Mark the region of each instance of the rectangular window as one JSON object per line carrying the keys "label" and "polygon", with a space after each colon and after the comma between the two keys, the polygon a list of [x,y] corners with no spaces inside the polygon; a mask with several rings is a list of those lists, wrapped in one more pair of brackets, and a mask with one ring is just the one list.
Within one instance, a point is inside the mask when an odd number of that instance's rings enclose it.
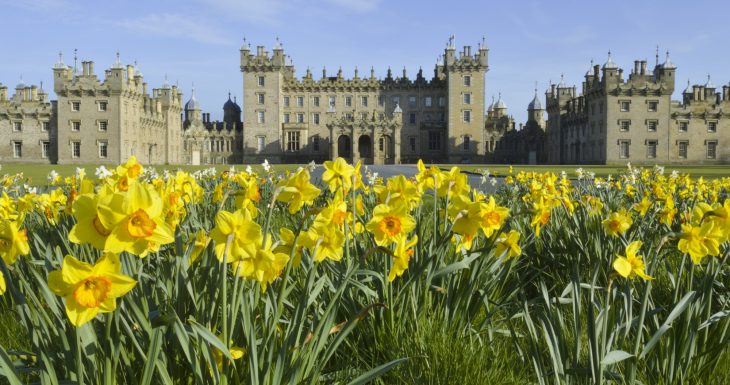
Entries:
{"label": "rectangular window", "polygon": [[257,111],[257,121],[260,125],[261,124],[265,123],[265,111]]}
{"label": "rectangular window", "polygon": [[717,141],[708,141],[706,142],[707,150],[707,158],[710,159],[715,159],[716,157],[716,153]]}
{"label": "rectangular window", "polygon": [[346,96],[345,99],[345,106],[348,107],[352,107],[352,97],[350,96]]}
{"label": "rectangular window", "polygon": [[13,130],[14,132],[18,132],[22,131],[22,122],[20,121],[17,121],[13,122]]}
{"label": "rectangular window", "polygon": [[50,142],[48,141],[42,141],[41,144],[41,152],[42,158],[46,159],[49,157],[50,147]]}
{"label": "rectangular window", "polygon": [[20,141],[14,141],[12,142],[13,152],[13,157],[16,158],[21,158],[22,156],[22,142]]}
{"label": "rectangular window", "polygon": [[314,152],[319,152],[320,150],[320,139],[319,135],[315,135],[312,139],[312,148]]}
{"label": "rectangular window", "polygon": [[629,158],[630,153],[629,152],[630,141],[626,140],[620,140],[619,143],[619,152],[620,150],[619,157],[622,158]]}
{"label": "rectangular window", "polygon": [[650,112],[657,112],[658,108],[658,101],[648,101],[647,105],[649,113]]}
{"label": "rectangular window", "polygon": [[45,121],[43,122],[41,122],[41,131],[44,132],[48,132],[49,130],[49,122]]}
{"label": "rectangular window", "polygon": [[99,131],[103,131],[103,132],[107,131],[108,125],[108,121],[99,121],[98,123],[98,127]]}
{"label": "rectangular window", "polygon": [[648,120],[647,123],[647,127],[648,131],[652,132],[656,132],[657,131],[658,121],[654,120]]}
{"label": "rectangular window", "polygon": [[320,98],[319,96],[315,96],[314,98],[313,96],[313,104],[315,107],[319,107],[320,105]]}
{"label": "rectangular window", "polygon": [[432,107],[432,97],[430,96],[428,96],[424,98],[424,106],[428,108]]}
{"label": "rectangular window", "polygon": [[318,113],[314,113],[312,116],[313,123],[316,125],[319,125],[320,123],[320,114]]}
{"label": "rectangular window", "polygon": [[264,86],[265,84],[265,77],[263,76],[259,76],[258,79],[258,85],[260,86]]}
{"label": "rectangular window", "polygon": [[263,93],[259,93],[258,92],[257,97],[258,104],[264,104],[265,102],[265,94]]}
{"label": "rectangular window", "polygon": [[409,108],[416,108],[417,104],[417,100],[416,96],[409,96],[409,99],[408,104]]}
{"label": "rectangular window", "polygon": [[619,123],[620,127],[620,131],[627,132],[625,131],[629,131],[630,126],[631,122],[630,120],[620,120]]}
{"label": "rectangular window", "polygon": [[471,84],[471,76],[469,75],[465,75],[463,78],[463,85],[466,86],[470,86]]}
{"label": "rectangular window", "polygon": [[463,143],[463,150],[468,151],[470,146],[470,137],[468,136],[464,136]]}
{"label": "rectangular window", "polygon": [[304,123],[304,113],[298,113],[297,116],[297,123]]}
{"label": "rectangular window", "polygon": [[679,124],[679,131],[682,132],[688,132],[688,128],[689,122],[685,121],[680,121]]}
{"label": "rectangular window", "polygon": [[464,94],[463,95],[463,103],[466,104],[471,104],[471,95],[470,93],[466,93]]}
{"label": "rectangular window", "polygon": [[300,147],[300,132],[298,131],[288,131],[287,134],[287,151],[299,151]]}
{"label": "rectangular window", "polygon": [[361,115],[361,120],[366,121],[368,120],[368,113],[366,112],[362,112]]}
{"label": "rectangular window", "polygon": [[265,136],[258,136],[256,137],[257,141],[257,150],[259,153],[264,151],[265,147]]}
{"label": "rectangular window", "polygon": [[103,112],[107,111],[107,107],[108,105],[106,101],[100,101],[98,104],[98,110],[102,112]]}
{"label": "rectangular window", "polygon": [[383,107],[384,107],[385,103],[385,96],[383,95],[379,95],[378,98],[378,106]]}
{"label": "rectangular window", "polygon": [[647,150],[646,157],[649,159],[655,159],[656,157],[657,143],[659,143],[655,140],[649,140],[646,142]]}
{"label": "rectangular window", "polygon": [[709,132],[713,133],[717,132],[717,122],[712,121],[707,123],[708,131]]}
{"label": "rectangular window", "polygon": [[105,141],[101,141],[103,142],[99,142],[98,152],[99,158],[107,158],[108,156],[108,143]]}
{"label": "rectangular window", "polygon": [[79,110],[80,112],[80,102],[78,101],[75,101],[71,102],[72,111],[78,112]]}
{"label": "rectangular window", "polygon": [[418,139],[414,136],[410,136],[409,139],[409,143],[410,151],[412,152],[416,152],[416,139]]}
{"label": "rectangular window", "polygon": [[364,107],[368,107],[368,97],[366,96],[362,96],[361,99],[361,106]]}
{"label": "rectangular window", "polygon": [[290,123],[290,115],[289,113],[285,113],[284,115],[283,113],[283,123]]}
{"label": "rectangular window", "polygon": [[464,111],[463,112],[463,121],[467,123],[471,122],[471,112],[470,110],[466,110]]}
{"label": "rectangular window", "polygon": [[72,158],[79,158],[80,156],[80,150],[81,142],[79,141],[76,141],[72,142]]}
{"label": "rectangular window", "polygon": [[289,96],[285,96],[284,95],[283,100],[284,107],[289,107],[290,105],[290,98]]}
{"label": "rectangular window", "polygon": [[438,131],[429,131],[429,150],[440,150],[441,146],[441,133]]}
{"label": "rectangular window", "polygon": [[679,141],[678,144],[678,157],[681,159],[686,159],[687,157],[688,143],[688,141]]}
{"label": "rectangular window", "polygon": [[396,105],[400,105],[400,97],[398,96],[394,96],[392,99],[393,104],[394,106]]}
{"label": "rectangular window", "polygon": [[441,107],[445,107],[446,103],[446,100],[444,96],[439,96],[438,101],[438,106]]}
{"label": "rectangular window", "polygon": [[346,113],[345,115],[346,121],[350,121],[350,122],[354,121],[354,117],[352,113]]}
{"label": "rectangular window", "polygon": [[76,131],[76,132],[80,131],[80,121],[72,121],[71,123],[71,127],[72,131]]}
{"label": "rectangular window", "polygon": [[304,97],[302,96],[298,96],[297,99],[297,106],[299,107],[303,107],[304,105]]}
{"label": "rectangular window", "polygon": [[622,112],[626,112],[630,111],[630,101],[620,101],[620,111]]}
{"label": "rectangular window", "polygon": [[336,97],[334,96],[329,96],[329,106],[331,107],[335,107],[336,105]]}
{"label": "rectangular window", "polygon": [[409,116],[409,124],[414,125],[416,124],[416,113],[410,113]]}

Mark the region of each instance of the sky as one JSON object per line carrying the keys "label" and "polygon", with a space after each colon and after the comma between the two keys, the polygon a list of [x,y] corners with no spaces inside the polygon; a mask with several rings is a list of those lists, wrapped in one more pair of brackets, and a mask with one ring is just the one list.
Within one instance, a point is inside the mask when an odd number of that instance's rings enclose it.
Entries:
{"label": "sky", "polygon": [[373,66],[378,77],[384,77],[389,65],[398,76],[405,66],[410,78],[414,78],[420,66],[429,79],[439,54],[443,53],[449,36],[454,35],[458,52],[465,45],[477,46],[484,36],[489,50],[489,70],[486,77],[486,101],[500,94],[518,123],[526,120],[526,107],[533,97],[536,83],[542,102],[549,82],[558,83],[563,73],[567,84],[580,85],[592,59],[598,64],[605,63],[609,49],[615,62],[628,73],[637,59],[646,59],[653,68],[658,45],[662,63],[667,49],[678,68],[675,100],[688,82],[705,84],[708,73],[717,87],[730,81],[727,26],[720,20],[730,12],[730,1],[585,1],[563,0],[541,1],[494,1],[300,0],[174,0],[101,2],[81,0],[0,0],[0,23],[4,32],[3,49],[0,58],[0,81],[12,89],[20,80],[37,85],[42,81],[46,90],[52,92],[52,67],[62,51],[65,64],[73,65],[74,48],[78,50],[78,61],[93,60],[98,77],[114,63],[118,51],[124,64],[137,62],[150,88],[159,87],[167,78],[181,87],[187,102],[194,84],[196,97],[213,119],[222,118],[222,106],[230,93],[240,99],[243,90],[239,51],[245,37],[254,48],[263,44],[270,52],[278,36],[287,55],[291,57],[300,78],[309,66],[317,79],[325,65],[332,76],[340,66],[345,77],[352,77],[357,66],[362,77]]}

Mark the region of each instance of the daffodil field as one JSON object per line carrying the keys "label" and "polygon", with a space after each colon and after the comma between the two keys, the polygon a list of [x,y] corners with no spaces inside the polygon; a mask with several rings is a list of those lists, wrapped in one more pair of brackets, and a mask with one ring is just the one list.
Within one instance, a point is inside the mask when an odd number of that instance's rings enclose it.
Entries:
{"label": "daffodil field", "polygon": [[131,158],[120,166],[95,174],[53,175],[47,188],[25,186],[18,175],[5,175],[0,182],[0,308],[9,313],[24,337],[21,346],[0,346],[0,383],[77,384],[488,384],[621,384],[730,383],[730,269],[728,263],[730,228],[730,178],[703,180],[657,168],[628,168],[621,176],[605,179],[579,174],[577,180],[551,173],[509,173],[489,195],[470,183],[457,166],[448,171],[419,164],[416,177],[399,176],[384,180],[342,159],[325,162],[321,181],[312,179],[307,166],[281,175],[245,170],[157,173]]}

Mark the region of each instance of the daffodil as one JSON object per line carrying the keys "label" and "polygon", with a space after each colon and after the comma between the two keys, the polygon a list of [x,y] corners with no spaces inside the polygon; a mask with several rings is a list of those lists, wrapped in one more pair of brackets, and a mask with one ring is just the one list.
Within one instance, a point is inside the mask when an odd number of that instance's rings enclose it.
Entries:
{"label": "daffodil", "polygon": [[[230,355],[233,360],[237,360],[242,358],[247,349],[236,346],[230,346],[233,342],[229,342],[229,349]],[[218,369],[220,371],[223,369],[224,355],[219,349],[213,346],[212,353]],[[223,342],[221,334],[217,338],[222,342]]]}
{"label": "daffodil", "polygon": [[442,171],[436,166],[431,166],[430,168],[426,168],[422,160],[419,159],[417,165],[418,173],[416,176],[418,187],[421,192],[424,192],[428,190],[436,190],[440,188],[443,182],[444,178]]}
{"label": "daffodil", "polygon": [[395,250],[393,252],[393,264],[389,272],[388,278],[390,282],[394,281],[396,277],[400,277],[408,267],[409,262],[411,257],[414,253],[414,248],[418,241],[418,237],[416,236],[408,240],[405,235],[400,237],[396,242]]}
{"label": "daffodil", "polygon": [[102,188],[98,194],[92,193],[80,195],[75,201],[73,205],[73,215],[76,219],[76,223],[70,231],[68,237],[71,242],[79,244],[83,244],[88,243],[100,250],[104,250],[107,238],[112,231],[103,225],[99,217],[98,205],[101,198],[113,193],[109,190]]}
{"label": "daffodil", "polygon": [[81,326],[95,318],[97,314],[111,312],[116,309],[116,299],[126,294],[136,285],[136,281],[125,275],[121,274],[121,266],[118,256],[112,253],[106,253],[94,266],[80,261],[69,255],[64,258],[62,269],[50,273],[48,277],[48,287],[57,295],[65,298],[66,313],[71,323],[75,326]]}
{"label": "daffodil", "polygon": [[535,230],[535,236],[539,238],[541,230],[549,221],[551,216],[551,206],[545,203],[544,199],[540,198],[539,202],[533,203],[533,216],[530,224]]}
{"label": "daffodil", "polygon": [[192,243],[192,250],[189,263],[191,265],[197,261],[203,252],[207,247],[210,241],[210,237],[208,235],[205,230],[200,229],[196,232],[195,237]]}
{"label": "daffodil", "polygon": [[119,253],[125,251],[143,257],[151,251],[158,249],[160,245],[171,244],[174,240],[173,228],[163,219],[163,203],[158,193],[140,182],[133,182],[128,187],[128,191],[111,194],[98,202],[98,215],[100,223],[109,233],[104,245],[104,251]]}
{"label": "daffodil", "polygon": [[614,270],[620,275],[625,278],[630,278],[637,276],[645,280],[649,280],[654,279],[645,273],[645,265],[641,255],[637,255],[638,250],[642,247],[642,241],[634,241],[627,246],[625,250],[625,256],[619,255],[616,258],[613,263]]}
{"label": "daffodil", "polygon": [[397,237],[410,232],[415,228],[416,222],[414,218],[409,214],[405,205],[393,206],[383,204],[379,204],[374,210],[372,219],[366,224],[366,229],[374,235],[376,243],[380,246],[387,246],[394,242]]}
{"label": "daffodil", "polygon": [[279,240],[273,249],[274,253],[283,253],[288,256],[292,256],[293,258],[292,262],[294,267],[297,267],[301,264],[302,250],[304,246],[302,242],[303,237],[297,238],[293,231],[287,228],[281,227],[279,233]]}
{"label": "daffodil", "polygon": [[652,204],[652,200],[651,202],[645,194],[640,202],[637,203],[632,206],[633,209],[638,212],[640,216],[644,217],[650,208],[651,208]]}
{"label": "daffodil", "polygon": [[630,216],[623,210],[619,210],[619,211],[611,213],[608,218],[602,221],[603,226],[608,235],[613,236],[618,236],[623,234],[630,228],[633,223],[633,221]]}
{"label": "daffodil", "polygon": [[335,192],[341,187],[346,191],[352,187],[352,177],[355,171],[353,166],[348,164],[343,158],[339,157],[333,161],[325,161],[323,164],[325,170],[322,175],[322,181],[328,185],[331,192]]}
{"label": "daffodil", "polygon": [[304,204],[313,204],[314,200],[319,196],[320,190],[310,182],[310,176],[309,172],[305,167],[292,174],[289,178],[280,181],[276,188],[281,190],[277,197],[278,201],[289,202],[289,213],[294,214],[301,210]]}
{"label": "daffodil", "polygon": [[4,275],[2,271],[0,271],[0,295],[3,295],[6,291],[6,283]]}
{"label": "daffodil", "polygon": [[726,236],[720,227],[715,225],[713,221],[706,221],[700,226],[694,226],[687,224],[682,224],[682,232],[679,238],[677,248],[681,251],[689,254],[695,264],[700,264],[705,256],[710,255],[715,256],[720,254],[720,245],[724,240]]}
{"label": "daffodil", "polygon": [[334,208],[328,207],[320,212],[313,223],[302,237],[302,244],[310,250],[315,262],[320,262],[326,259],[337,261],[342,259],[345,240],[345,236],[342,230],[337,226],[332,226],[332,217],[334,212]]}
{"label": "daffodil", "polygon": [[522,254],[522,250],[519,244],[520,234],[517,230],[512,230],[507,233],[501,232],[495,241],[495,251],[497,256],[500,257],[504,256],[505,260],[518,256]]}
{"label": "daffodil", "polygon": [[271,237],[267,237],[265,245],[258,241],[256,247],[256,251],[252,257],[240,259],[233,262],[232,267],[233,271],[240,277],[256,280],[260,283],[262,291],[265,292],[269,284],[279,277],[289,260],[289,256],[283,253],[272,251],[272,244]]}
{"label": "daffodil", "polygon": [[9,220],[0,220],[0,255],[6,264],[10,265],[14,264],[18,256],[30,254],[30,248],[26,229],[20,229],[18,222]]}
{"label": "daffodil", "polygon": [[210,238],[216,243],[214,248],[217,259],[222,262],[229,236],[232,237],[227,257],[227,262],[231,263],[248,258],[253,258],[256,254],[256,245],[261,243],[262,239],[261,227],[253,221],[251,215],[248,210],[242,209],[233,213],[226,211],[219,211],[216,215],[215,222],[216,226],[210,231]]}

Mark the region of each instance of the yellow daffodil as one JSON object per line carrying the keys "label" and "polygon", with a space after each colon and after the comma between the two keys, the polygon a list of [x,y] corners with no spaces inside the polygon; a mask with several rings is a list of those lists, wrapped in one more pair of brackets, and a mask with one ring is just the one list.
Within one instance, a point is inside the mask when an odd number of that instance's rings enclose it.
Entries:
{"label": "yellow daffodil", "polygon": [[136,179],[143,173],[144,169],[142,165],[138,162],[136,156],[130,156],[125,164],[117,166],[116,173],[119,178],[126,177],[127,181]]}
{"label": "yellow daffodil", "polygon": [[100,250],[104,250],[106,241],[111,231],[103,225],[99,217],[98,206],[100,199],[112,193],[112,192],[106,189],[101,189],[99,194],[90,193],[81,195],[75,200],[74,205],[73,214],[77,221],[70,231],[68,237],[71,242],[79,244],[83,244],[88,243]]}
{"label": "yellow daffodil", "polygon": [[421,201],[421,193],[416,184],[402,175],[398,175],[387,180],[386,186],[376,186],[374,189],[378,197],[378,201],[381,203],[386,203],[390,205],[398,205],[405,204],[411,209],[413,209],[419,205]]}
{"label": "yellow daffodil", "polygon": [[290,177],[279,182],[276,188],[281,190],[277,197],[278,201],[289,203],[289,213],[294,214],[301,210],[304,204],[312,205],[314,201],[320,194],[320,190],[310,182],[310,176],[309,172],[306,168],[302,168],[291,175]]}
{"label": "yellow daffodil", "polygon": [[706,221],[700,226],[694,226],[687,224],[682,224],[682,232],[677,246],[680,251],[689,254],[695,264],[700,264],[705,256],[709,255],[714,256],[719,255],[720,251],[719,247],[726,237],[722,230],[711,221]]}
{"label": "yellow daffodil", "polygon": [[301,261],[303,245],[303,237],[297,238],[293,231],[287,228],[281,227],[279,233],[279,240],[274,248],[274,253],[283,253],[288,256],[292,256],[293,260],[292,261],[294,267],[298,267],[300,265]]}
{"label": "yellow daffodil", "polygon": [[540,199],[537,203],[533,203],[533,215],[530,226],[534,228],[536,237],[540,237],[541,228],[548,224],[551,216],[551,205],[545,203],[544,199],[540,197]]}
{"label": "yellow daffodil", "polygon": [[[232,341],[229,344],[229,349],[228,349],[233,360],[237,360],[242,358],[246,352],[246,349],[237,346],[233,346]],[[212,353],[218,369],[220,372],[223,368],[223,364],[225,357],[223,353],[217,348],[213,345]],[[219,334],[218,339],[223,342],[222,336]]]}
{"label": "yellow daffodil", "polygon": [[272,244],[271,237],[267,237],[266,244],[262,244],[259,240],[256,245],[256,251],[252,257],[236,260],[232,265],[233,272],[241,277],[255,280],[260,283],[262,291],[265,292],[269,284],[279,277],[289,260],[289,256],[283,253],[278,253],[271,251]]}
{"label": "yellow daffodil", "polygon": [[4,275],[2,271],[0,271],[0,295],[3,295],[6,291],[6,283]]}
{"label": "yellow daffodil", "polygon": [[396,277],[400,277],[408,267],[409,262],[411,257],[414,253],[414,248],[418,241],[418,237],[416,235],[408,241],[405,235],[400,237],[396,242],[395,250],[393,252],[393,264],[389,272],[388,280],[391,282],[395,280]]}
{"label": "yellow daffodil", "polygon": [[675,216],[677,212],[674,201],[671,197],[667,197],[664,205],[661,209],[658,214],[660,222],[670,227],[674,221]]}
{"label": "yellow daffodil", "polygon": [[216,242],[214,249],[218,260],[222,261],[223,259],[228,237],[232,235],[232,240],[228,251],[227,262],[232,263],[247,258],[253,258],[256,254],[256,245],[261,243],[262,239],[261,227],[253,221],[251,216],[248,210],[242,209],[233,213],[226,211],[220,211],[216,214],[215,223],[216,225],[210,233],[210,238]]}
{"label": "yellow daffodil", "polygon": [[373,217],[367,224],[366,229],[374,235],[376,243],[380,246],[387,246],[396,241],[396,238],[402,235],[407,234],[415,228],[416,223],[414,218],[408,213],[407,206],[403,205],[397,206],[392,206],[384,204],[380,204],[374,208]]}
{"label": "yellow daffodil", "polygon": [[339,157],[334,161],[325,161],[323,164],[325,170],[322,175],[322,181],[328,185],[331,192],[335,192],[341,187],[347,192],[352,186],[352,178],[355,172],[354,166],[348,164],[343,158]]}
{"label": "yellow daffodil", "polygon": [[479,216],[481,217],[480,226],[486,237],[490,237],[496,231],[500,229],[509,215],[509,209],[501,206],[497,206],[494,197],[490,196],[488,201],[484,203],[480,202],[479,205]]}
{"label": "yellow daffodil", "polygon": [[520,234],[517,230],[510,230],[508,233],[501,232],[495,241],[495,250],[496,256],[500,257],[504,256],[505,260],[518,256],[522,254],[522,250],[519,244]]}
{"label": "yellow daffodil", "polygon": [[449,196],[450,197],[463,194],[467,194],[471,190],[468,180],[467,175],[462,173],[458,167],[454,166],[448,173],[442,173],[443,177],[443,180],[437,191],[438,196],[443,197]]}
{"label": "yellow daffodil", "polygon": [[119,253],[125,251],[143,257],[151,251],[155,251],[162,245],[172,243],[174,239],[173,229],[163,218],[163,203],[158,193],[154,190],[139,182],[133,182],[128,187],[128,191],[115,193],[103,198],[98,205],[98,216],[102,226],[109,231],[104,247],[104,251]]}
{"label": "yellow daffodil", "polygon": [[645,273],[645,265],[641,255],[636,255],[642,245],[642,241],[634,241],[627,246],[625,250],[625,256],[617,255],[617,258],[614,260],[613,265],[614,270],[620,275],[625,278],[630,278],[637,276],[645,280],[649,280],[654,279]]}
{"label": "yellow daffodil", "polygon": [[633,223],[633,221],[630,216],[623,210],[619,210],[619,211],[611,213],[608,218],[602,221],[603,226],[608,235],[613,236],[618,236],[623,234],[630,228]]}
{"label": "yellow daffodil", "polygon": [[194,240],[192,244],[192,251],[190,257],[189,264],[191,265],[197,261],[210,242],[210,238],[206,232],[206,231],[201,229],[196,232]]}
{"label": "yellow daffodil", "polygon": [[48,277],[48,286],[55,294],[64,297],[67,315],[74,326],[81,326],[95,318],[97,314],[111,312],[116,309],[116,299],[126,294],[136,285],[136,281],[125,275],[121,274],[121,266],[118,256],[112,253],[107,253],[93,266],[81,261],[69,255],[64,258],[62,269],[50,273]]}
{"label": "yellow daffodil", "polygon": [[645,195],[640,202],[637,203],[632,206],[633,210],[637,211],[640,216],[645,216],[652,205],[652,201]]}
{"label": "yellow daffodil", "polygon": [[320,262],[326,259],[337,261],[342,259],[345,240],[345,235],[338,227],[329,225],[332,219],[327,219],[328,216],[332,217],[331,208],[327,208],[321,212],[307,231],[302,240],[303,245],[310,250],[315,262]]}
{"label": "yellow daffodil", "polygon": [[30,254],[30,248],[26,229],[20,229],[19,225],[16,221],[6,220],[0,220],[0,255],[6,264],[6,265],[10,265],[14,264],[18,256]]}
{"label": "yellow daffodil", "polygon": [[417,165],[418,173],[416,176],[418,187],[421,192],[424,192],[430,190],[436,190],[440,188],[444,180],[444,176],[441,170],[437,167],[433,166],[426,168],[422,160],[419,159]]}

